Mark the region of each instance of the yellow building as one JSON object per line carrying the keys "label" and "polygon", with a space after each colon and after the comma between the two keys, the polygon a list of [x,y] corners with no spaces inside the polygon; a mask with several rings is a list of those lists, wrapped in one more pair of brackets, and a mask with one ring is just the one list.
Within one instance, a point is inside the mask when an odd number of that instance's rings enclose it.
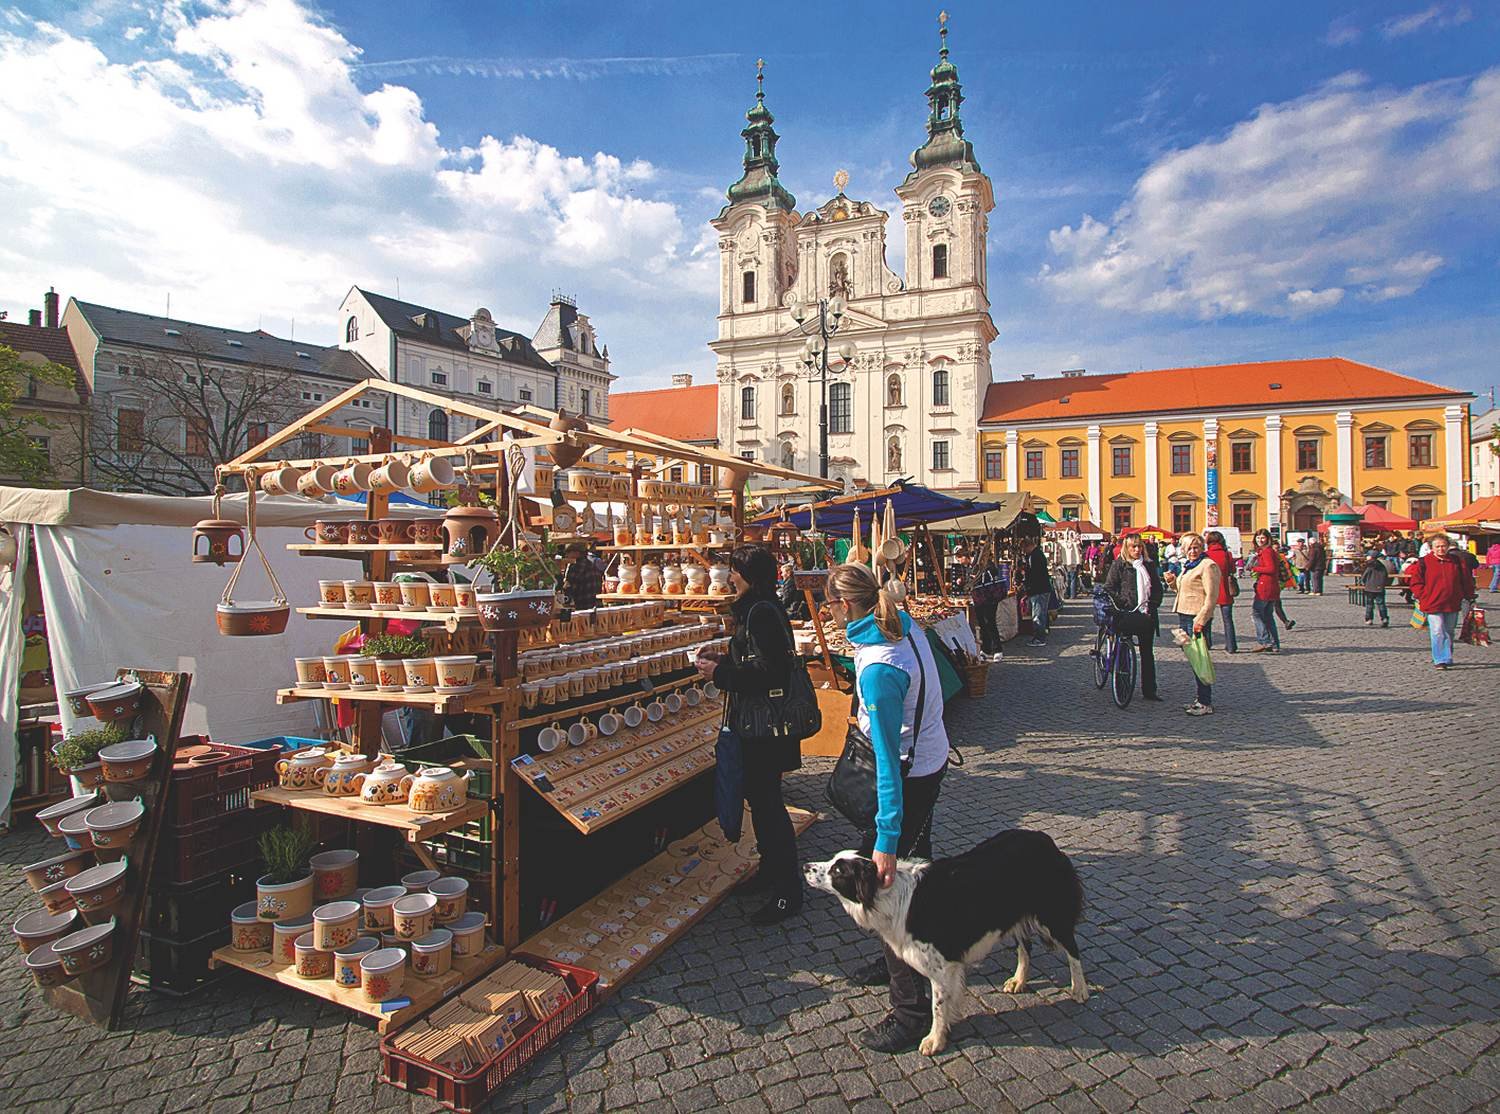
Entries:
{"label": "yellow building", "polygon": [[979,431],[983,491],[1025,491],[1053,517],[1092,520],[1115,534],[1130,526],[1156,525],[1178,532],[1231,524],[1247,535],[1258,528],[1309,531],[1338,502],[1373,504],[1419,521],[1463,506],[1468,478],[1468,394],[1338,357],[1110,374],[1065,373],[1060,377],[998,382],[989,387]]}

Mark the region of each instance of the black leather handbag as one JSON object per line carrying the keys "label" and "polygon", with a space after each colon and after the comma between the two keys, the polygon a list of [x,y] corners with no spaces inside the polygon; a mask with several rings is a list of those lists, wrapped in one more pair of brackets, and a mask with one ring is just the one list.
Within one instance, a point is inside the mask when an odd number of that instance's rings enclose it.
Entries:
{"label": "black leather handbag", "polygon": [[[774,738],[800,741],[816,734],[822,728],[821,712],[804,660],[797,654],[786,624],[782,623],[790,665],[788,680],[783,688],[773,689],[766,693],[734,694],[729,701],[728,726],[744,740]],[[752,646],[750,660],[755,655]]]}
{"label": "black leather handbag", "polygon": [[[830,777],[825,794],[828,802],[848,819],[861,833],[874,829],[878,807],[876,758],[871,741],[857,721],[849,725],[843,750]],[[926,681],[925,668],[909,631],[906,638],[912,647],[919,669],[919,689],[916,704],[912,751],[900,758],[900,776],[904,782],[913,764],[917,736],[924,718]],[[855,700],[859,696],[856,682]]]}

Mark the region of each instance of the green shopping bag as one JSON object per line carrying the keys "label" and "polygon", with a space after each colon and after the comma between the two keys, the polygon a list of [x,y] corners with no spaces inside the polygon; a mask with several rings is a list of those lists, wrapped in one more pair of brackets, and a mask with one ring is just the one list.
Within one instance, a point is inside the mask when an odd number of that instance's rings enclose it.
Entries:
{"label": "green shopping bag", "polygon": [[1184,647],[1188,660],[1198,680],[1206,685],[1212,685],[1215,680],[1215,670],[1211,657],[1207,641],[1202,634],[1195,634]]}

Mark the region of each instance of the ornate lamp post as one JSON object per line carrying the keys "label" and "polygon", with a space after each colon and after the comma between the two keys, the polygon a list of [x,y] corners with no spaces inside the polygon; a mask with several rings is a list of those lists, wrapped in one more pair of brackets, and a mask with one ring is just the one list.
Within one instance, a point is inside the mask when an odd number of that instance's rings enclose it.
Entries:
{"label": "ornate lamp post", "polygon": [[[818,370],[820,377],[819,441],[820,477],[827,478],[829,474],[829,454],[828,385],[829,351],[832,339],[839,331],[847,306],[844,296],[836,293],[828,299],[820,299],[815,303],[806,303],[794,298],[788,308],[800,331],[808,337],[804,347],[801,362],[809,371]],[[837,354],[848,364],[855,355],[854,345],[846,341],[838,347]]]}

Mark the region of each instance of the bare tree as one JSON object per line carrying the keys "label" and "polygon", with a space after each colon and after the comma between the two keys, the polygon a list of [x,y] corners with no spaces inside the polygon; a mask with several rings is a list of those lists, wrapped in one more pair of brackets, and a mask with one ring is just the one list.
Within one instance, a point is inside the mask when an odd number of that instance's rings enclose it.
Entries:
{"label": "bare tree", "polygon": [[[213,491],[216,465],[226,463],[308,411],[310,405],[301,397],[307,381],[293,372],[265,366],[224,365],[211,359],[204,340],[186,332],[182,339],[185,350],[142,360],[130,379],[122,379],[100,403],[93,420],[89,449],[92,472],[102,486],[172,495],[201,495]],[[332,438],[306,433],[279,447],[278,456],[287,458],[321,456],[334,452]]]}

